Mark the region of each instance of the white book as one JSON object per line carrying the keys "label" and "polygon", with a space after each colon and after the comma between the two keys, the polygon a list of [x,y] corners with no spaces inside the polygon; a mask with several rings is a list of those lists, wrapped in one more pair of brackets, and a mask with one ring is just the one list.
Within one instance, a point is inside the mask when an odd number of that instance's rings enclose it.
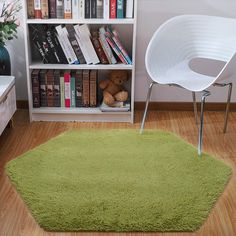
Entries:
{"label": "white book", "polygon": [[112,52],[112,50],[109,45],[107,41],[105,36],[105,32],[106,32],[104,27],[101,27],[99,30],[99,35],[101,44],[106,55],[111,65],[112,64],[116,64],[117,62],[117,61],[114,56]]}
{"label": "white book", "polygon": [[103,18],[105,19],[109,19],[110,17],[110,0],[104,0],[103,9]]}
{"label": "white book", "polygon": [[76,33],[75,36],[78,43],[80,47],[85,59],[87,64],[93,64],[92,59],[90,57],[89,53],[87,49],[85,40],[82,37],[81,39],[81,35],[79,29],[79,25],[75,25],[74,28]]}
{"label": "white book", "polygon": [[64,0],[64,18],[67,19],[71,19],[72,17],[72,2],[71,1],[73,0]]}
{"label": "white book", "polygon": [[70,64],[78,64],[79,62],[73,49],[68,38],[68,33],[66,29],[61,27],[63,26],[59,25],[56,27],[55,28],[58,34],[58,38],[61,45],[69,63]]}
{"label": "white book", "polygon": [[87,51],[88,51],[89,55],[89,57],[90,57],[93,64],[97,64],[101,62],[100,61],[97,55],[90,38],[90,32],[87,24],[83,24],[85,25],[80,25],[78,28],[79,33],[80,37],[84,43]]}
{"label": "white book", "polygon": [[79,19],[85,19],[85,0],[79,0]]}
{"label": "white book", "polygon": [[126,0],[126,18],[133,18],[134,3],[134,0]]}
{"label": "white book", "polygon": [[79,19],[79,0],[72,0],[72,18],[75,19]]}

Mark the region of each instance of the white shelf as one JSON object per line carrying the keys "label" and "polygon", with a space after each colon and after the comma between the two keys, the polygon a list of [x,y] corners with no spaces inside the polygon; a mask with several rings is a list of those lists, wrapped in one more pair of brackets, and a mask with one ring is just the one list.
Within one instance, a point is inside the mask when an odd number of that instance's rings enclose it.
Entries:
{"label": "white shelf", "polygon": [[26,23],[29,24],[132,24],[130,25],[134,24],[134,19],[107,19],[109,20],[103,19],[81,19],[83,20],[73,19],[27,19]]}
{"label": "white shelf", "polygon": [[85,69],[104,70],[131,70],[133,69],[133,65],[117,64],[113,65],[107,64],[109,65],[100,64],[94,65],[80,64],[76,65],[62,64],[49,64],[37,63],[33,63],[29,65],[29,69],[58,69],[67,70],[71,70],[76,69],[74,70]]}

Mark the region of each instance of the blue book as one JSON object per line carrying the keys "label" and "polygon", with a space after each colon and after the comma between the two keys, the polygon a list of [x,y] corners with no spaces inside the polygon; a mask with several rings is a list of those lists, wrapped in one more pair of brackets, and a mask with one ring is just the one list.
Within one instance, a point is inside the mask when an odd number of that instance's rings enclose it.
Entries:
{"label": "blue book", "polygon": [[72,74],[70,82],[71,92],[71,107],[76,107],[76,96],[75,81],[75,76],[73,75]]}
{"label": "blue book", "polygon": [[124,17],[124,0],[117,0],[117,18],[123,19]]}

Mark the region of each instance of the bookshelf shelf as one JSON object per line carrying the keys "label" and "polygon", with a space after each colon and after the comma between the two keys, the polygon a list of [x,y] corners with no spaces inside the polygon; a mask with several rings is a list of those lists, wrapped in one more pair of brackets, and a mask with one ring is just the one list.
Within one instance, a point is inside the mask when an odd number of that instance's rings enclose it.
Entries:
{"label": "bookshelf shelf", "polygon": [[[133,18],[115,19],[46,19],[28,19],[27,6],[29,0],[23,1],[24,17],[24,27],[25,49],[26,57],[27,79],[30,121],[50,121],[69,122],[73,121],[84,122],[125,122],[134,123],[134,99],[135,77],[135,63],[136,41],[137,13],[137,4],[138,0],[134,0],[133,13]],[[53,107],[46,107],[34,108],[33,103],[32,88],[33,88],[31,75],[34,70],[61,70],[65,71],[70,70],[91,70],[89,71],[98,70],[98,81],[109,75],[111,70],[126,70],[129,77],[129,80],[126,85],[128,92],[129,90],[130,111],[118,112],[102,112],[99,107],[94,108],[90,107],[77,108]],[[39,25],[53,25],[50,27],[54,27],[58,25],[81,25],[82,26],[87,23],[89,30],[97,30],[103,26],[111,25],[112,28],[116,29],[124,43],[128,53],[132,60],[132,65],[126,65],[121,63],[115,64],[80,64],[76,65],[62,64],[44,64],[40,60],[38,52],[34,49],[31,35],[31,31],[34,24],[38,26],[34,27],[40,27]],[[102,91],[98,91],[99,99],[101,98]]]}
{"label": "bookshelf shelf", "polygon": [[81,64],[77,65],[61,64],[47,64],[37,63],[33,63],[29,65],[29,69],[54,69],[73,70],[85,69],[104,70],[131,70],[133,69],[133,65],[116,64],[114,65],[100,65],[102,64],[94,65]]}
{"label": "bookshelf shelf", "polygon": [[26,23],[29,24],[102,24],[124,24],[134,24],[134,19],[108,19],[110,20],[102,19],[85,19],[81,20],[69,19],[27,19]]}

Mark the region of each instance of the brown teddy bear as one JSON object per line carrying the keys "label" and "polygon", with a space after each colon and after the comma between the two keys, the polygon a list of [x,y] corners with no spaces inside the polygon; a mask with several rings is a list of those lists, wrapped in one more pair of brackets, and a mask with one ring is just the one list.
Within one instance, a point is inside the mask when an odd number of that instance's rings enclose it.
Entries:
{"label": "brown teddy bear", "polygon": [[103,91],[103,101],[106,105],[111,106],[117,101],[120,102],[125,102],[128,98],[128,92],[124,89],[123,85],[127,80],[128,82],[128,75],[127,71],[123,70],[115,70],[110,72],[110,79],[106,79],[99,82],[99,86]]}

